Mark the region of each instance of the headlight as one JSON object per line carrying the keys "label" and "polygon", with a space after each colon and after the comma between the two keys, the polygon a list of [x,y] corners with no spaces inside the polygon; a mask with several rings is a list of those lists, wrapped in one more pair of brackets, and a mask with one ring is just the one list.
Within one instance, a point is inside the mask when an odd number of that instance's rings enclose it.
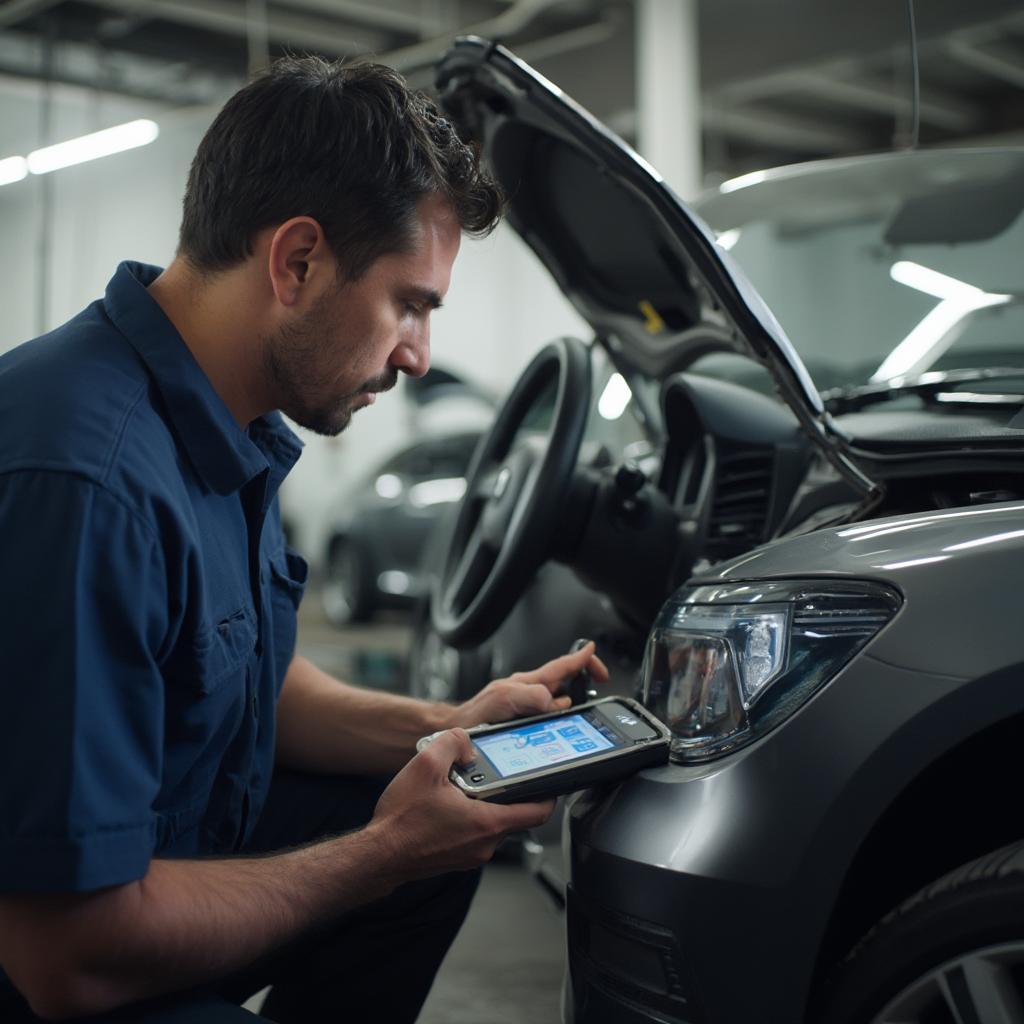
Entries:
{"label": "headlight", "polygon": [[819,580],[741,583],[682,589],[663,606],[648,641],[642,674],[642,702],[672,729],[672,758],[687,761],[707,760],[747,744],[777,726],[825,684],[894,616],[902,601],[893,589],[872,582]]}

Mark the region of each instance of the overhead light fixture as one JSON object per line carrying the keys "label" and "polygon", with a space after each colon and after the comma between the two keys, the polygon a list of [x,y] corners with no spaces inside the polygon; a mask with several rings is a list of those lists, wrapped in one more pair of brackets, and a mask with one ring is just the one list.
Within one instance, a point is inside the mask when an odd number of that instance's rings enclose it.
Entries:
{"label": "overhead light fixture", "polygon": [[923,318],[893,350],[870,378],[871,383],[883,383],[894,378],[924,372],[955,342],[961,333],[964,319],[976,310],[1009,302],[1013,296],[991,293],[911,261],[897,261],[889,271],[893,280],[939,299],[939,303]]}
{"label": "overhead light fixture", "polygon": [[19,156],[16,156],[0,160],[0,186],[13,183],[22,180],[27,176],[28,172],[27,162],[24,157]]}
{"label": "overhead light fixture", "polygon": [[895,281],[943,300],[972,298],[986,293],[976,287],[912,261],[897,261],[890,269],[890,277]]}
{"label": "overhead light fixture", "polygon": [[27,167],[31,173],[39,175],[145,145],[154,141],[159,136],[159,127],[153,120],[140,119],[33,151],[27,157]]}

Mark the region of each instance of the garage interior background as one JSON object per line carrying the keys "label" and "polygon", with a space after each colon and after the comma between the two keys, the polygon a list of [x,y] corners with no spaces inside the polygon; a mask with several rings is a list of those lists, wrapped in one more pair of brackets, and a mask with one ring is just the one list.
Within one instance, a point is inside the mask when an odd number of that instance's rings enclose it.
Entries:
{"label": "garage interior background", "polygon": [[[165,264],[173,255],[187,168],[201,135],[223,101],[256,69],[283,52],[318,52],[330,57],[371,55],[398,68],[418,86],[430,86],[433,63],[457,34],[471,32],[500,40],[634,144],[685,198],[756,169],[808,159],[885,150],[911,141],[911,87],[906,5],[897,0],[315,0],[1,0],[0,19],[0,352],[60,323],[100,294],[120,258]],[[982,145],[1024,141],[1024,6],[1017,0],[916,0],[921,80],[921,145]],[[434,361],[498,397],[541,343],[560,333],[585,334],[582,323],[512,232],[500,229],[490,240],[465,243],[445,308],[433,322]],[[487,404],[466,400],[435,409],[415,407],[399,390],[336,439],[308,438],[307,452],[281,495],[301,548],[316,561],[332,509],[356,476],[412,435],[484,422]],[[50,173],[18,176],[19,163],[1,163],[46,146],[140,118],[156,121],[160,134],[152,144]]]}

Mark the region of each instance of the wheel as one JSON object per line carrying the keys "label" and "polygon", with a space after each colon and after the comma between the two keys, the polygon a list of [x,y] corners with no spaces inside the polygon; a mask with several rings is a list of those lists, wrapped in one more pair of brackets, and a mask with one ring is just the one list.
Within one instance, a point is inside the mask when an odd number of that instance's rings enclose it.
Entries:
{"label": "wheel", "polygon": [[1024,1024],[1024,843],[1016,843],[965,865],[925,888],[881,921],[841,964],[825,991],[822,1012],[811,1017],[815,1024]]}
{"label": "wheel", "polygon": [[329,549],[324,580],[321,591],[321,599],[325,616],[331,624],[340,627],[351,623],[364,622],[371,618],[374,610],[368,570],[365,561],[354,544],[347,538],[339,537],[333,539]]}
{"label": "wheel", "polygon": [[[576,339],[562,338],[546,346],[527,367],[498,413],[490,432],[478,447],[468,471],[466,491],[449,536],[440,572],[435,577],[430,601],[434,629],[447,644],[460,647],[476,645],[489,637],[516,603],[536,569],[547,559],[569,492],[590,405],[591,371],[587,347]],[[543,426],[547,429],[527,432],[520,428]]]}
{"label": "wheel", "polygon": [[432,627],[428,616],[414,634],[411,648],[409,686],[410,694],[418,698],[442,702],[461,702],[471,697],[490,681],[489,667],[491,658],[484,648],[458,649],[447,644]]}
{"label": "wheel", "polygon": [[459,652],[454,648],[447,646],[436,633],[429,629],[414,637],[410,658],[410,694],[417,698],[441,702],[457,701],[459,671]]}

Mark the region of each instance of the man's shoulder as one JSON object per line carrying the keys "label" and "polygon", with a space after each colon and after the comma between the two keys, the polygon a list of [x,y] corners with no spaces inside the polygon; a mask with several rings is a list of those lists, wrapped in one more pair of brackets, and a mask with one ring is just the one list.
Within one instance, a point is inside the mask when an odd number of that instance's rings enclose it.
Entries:
{"label": "man's shoulder", "polygon": [[28,470],[72,472],[106,485],[114,469],[128,457],[144,470],[156,471],[162,458],[173,458],[173,440],[157,408],[152,379],[137,353],[106,315],[101,302],[96,302],[65,324],[50,333],[23,344],[0,356],[0,467],[0,473]]}

